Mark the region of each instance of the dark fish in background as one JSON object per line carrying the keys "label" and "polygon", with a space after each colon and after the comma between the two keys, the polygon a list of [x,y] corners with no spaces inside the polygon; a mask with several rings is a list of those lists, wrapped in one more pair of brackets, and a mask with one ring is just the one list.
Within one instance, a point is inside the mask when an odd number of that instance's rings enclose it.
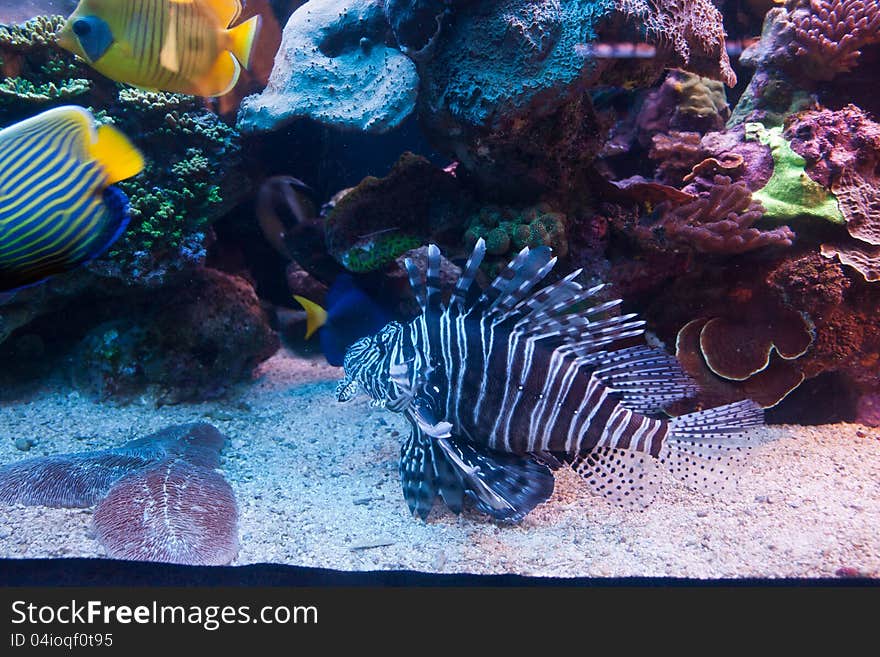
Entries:
{"label": "dark fish in background", "polygon": [[340,402],[350,399],[360,388],[391,411],[405,413],[412,430],[402,449],[399,469],[404,496],[412,512],[426,519],[438,494],[453,512],[461,511],[465,496],[473,499],[478,509],[500,520],[517,521],[552,494],[554,481],[551,469],[568,464],[585,479],[592,492],[623,505],[641,508],[653,500],[660,467],[696,489],[723,490],[732,483],[732,469],[740,462],[749,439],[743,430],[763,424],[762,409],[750,399],[669,419],[661,412],[673,402],[694,396],[697,389],[673,355],[645,344],[632,345],[644,332],[644,322],[632,314],[602,318],[621,303],[619,299],[583,308],[603,286],[584,289],[576,280],[579,270],[553,283],[541,285],[556,263],[548,247],[522,250],[483,292],[472,284],[486,251],[483,240],[479,240],[447,305],[442,302],[440,288],[440,252],[433,244],[429,249],[425,283],[421,271],[408,262],[411,283],[423,311],[410,323],[393,322],[351,346],[344,359],[345,377],[336,391]]}
{"label": "dark fish in background", "polygon": [[119,238],[129,222],[129,208],[127,196],[111,184],[138,174],[145,166],[141,154],[121,132],[109,125],[97,127],[91,113],[81,107],[67,106],[50,110],[0,131],[0,293],[36,284],[52,276],[69,271],[101,255]]}
{"label": "dark fish in background", "polygon": [[307,324],[306,339],[317,331],[323,354],[330,365],[341,366],[347,349],[358,340],[376,332],[388,323],[392,317],[391,313],[376,302],[356,284],[354,278],[347,274],[340,274],[331,286],[326,296],[326,310],[319,305],[299,295],[295,295],[295,299],[305,308],[307,315]]}
{"label": "dark fish in background", "polygon": [[259,189],[256,202],[256,212],[260,228],[267,240],[275,250],[287,259],[295,261],[305,270],[317,279],[329,285],[343,269],[327,252],[324,236],[323,220],[318,216],[314,191],[302,181],[291,176],[276,176],[266,180]]}

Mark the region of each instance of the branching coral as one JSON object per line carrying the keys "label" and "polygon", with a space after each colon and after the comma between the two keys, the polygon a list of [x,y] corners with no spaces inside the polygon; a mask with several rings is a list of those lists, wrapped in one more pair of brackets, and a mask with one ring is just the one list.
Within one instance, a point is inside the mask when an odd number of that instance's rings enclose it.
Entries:
{"label": "branching coral", "polygon": [[752,198],[746,183],[740,181],[735,183],[727,176],[716,175],[707,193],[692,201],[678,206],[665,205],[660,208],[661,218],[656,224],[646,229],[670,243],[682,246],[699,252],[721,254],[742,253],[767,246],[791,246],[795,234],[786,225],[770,230],[760,230],[752,225],[762,217],[762,206]]}
{"label": "branching coral", "polygon": [[711,0],[616,0],[619,10],[632,17],[645,27],[648,36],[662,43],[670,43],[677,54],[682,58],[684,65],[694,72],[721,80],[731,87],[735,86],[736,80],[725,46],[725,36],[721,14]]}
{"label": "branching coral", "polygon": [[789,0],[789,19],[794,27],[795,39],[790,48],[793,54],[804,59],[811,76],[819,80],[829,80],[839,73],[849,71],[855,66],[863,48],[871,44],[880,43],[880,4],[875,0]]}
{"label": "branching coral", "polygon": [[84,95],[91,90],[92,84],[83,74],[82,66],[72,60],[55,45],[55,35],[66,20],[61,16],[40,16],[20,25],[0,25],[0,68],[2,75],[0,82],[0,105],[19,111],[31,104],[39,105],[57,101],[64,101]]}

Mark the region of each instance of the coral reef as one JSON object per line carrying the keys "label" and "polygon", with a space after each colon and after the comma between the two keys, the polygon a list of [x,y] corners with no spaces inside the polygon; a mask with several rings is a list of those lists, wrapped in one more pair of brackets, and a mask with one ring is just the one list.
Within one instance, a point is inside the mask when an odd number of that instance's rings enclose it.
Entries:
{"label": "coral reef", "polygon": [[765,217],[780,220],[790,220],[805,216],[818,218],[836,223],[843,223],[844,219],[837,205],[837,200],[831,192],[808,176],[805,169],[806,161],[793,150],[784,136],[782,127],[767,128],[758,122],[745,125],[747,139],[754,139],[760,143],[770,147],[774,162],[773,174],[764,187],[753,194],[754,198],[764,206]]}
{"label": "coral reef", "polygon": [[306,117],[341,128],[381,133],[398,126],[415,108],[418,85],[418,76],[413,62],[400,51],[385,44],[385,34],[388,28],[381,3],[370,0],[313,0],[295,11],[284,30],[280,50],[266,88],[261,94],[245,98],[239,111],[238,126],[241,131],[250,132],[274,130],[297,118]]}
{"label": "coral reef", "polygon": [[419,246],[429,239],[442,244],[447,242],[443,234],[453,232],[459,225],[467,207],[468,200],[456,178],[431,164],[425,158],[405,152],[386,177],[381,178],[367,177],[338,200],[325,218],[325,237],[328,252],[349,271],[360,273],[377,270],[391,263],[404,252]]}
{"label": "coral reef", "polygon": [[[679,332],[676,339],[676,356],[686,372],[697,382],[700,388],[699,400],[703,406],[708,407],[748,398],[755,401],[765,408],[770,408],[776,405],[801,384],[805,377],[802,371],[795,365],[784,360],[770,360],[770,353],[774,343],[760,340],[748,330],[748,326],[739,325],[741,341],[724,342],[727,336],[719,329],[725,326],[724,320],[699,318],[686,324]],[[750,348],[760,362],[762,354],[766,353],[766,360],[763,365],[743,376],[722,375],[709,364],[710,359],[726,358],[728,364],[737,364],[736,356],[740,347]],[[717,333],[722,339],[720,343],[703,346],[704,332],[714,321]]]}
{"label": "coral reef", "polygon": [[3,78],[0,82],[0,107],[6,112],[28,112],[28,107],[37,112],[49,103],[76,99],[92,90],[92,85],[83,66],[64,54],[55,44],[55,34],[62,26],[65,20],[62,15],[35,17],[20,25],[0,25],[0,68]]}
{"label": "coral reef", "polygon": [[520,209],[485,206],[470,219],[464,237],[465,248],[472,249],[479,237],[485,240],[487,253],[491,256],[505,256],[502,260],[506,263],[510,256],[525,247],[550,246],[558,258],[565,258],[568,253],[568,241],[566,235],[567,218],[564,214],[553,210],[551,206],[546,203]]}
{"label": "coral reef", "polygon": [[0,467],[0,502],[11,504],[37,505],[55,507],[89,507],[104,498],[117,481],[131,474],[142,471],[168,459],[183,458],[200,467],[213,468],[219,464],[218,454],[226,439],[212,426],[203,422],[169,427],[149,436],[131,441],[120,447],[107,450],[33,458]]}
{"label": "coral reef", "polygon": [[184,458],[164,460],[153,467],[130,475],[119,481],[98,505],[94,514],[94,528],[97,537],[111,558],[192,565],[226,565],[234,559],[238,551],[237,525],[238,513],[233,491],[222,475],[210,468],[195,465]]}
{"label": "coral reef", "polygon": [[701,134],[696,132],[687,132],[674,131],[667,133],[658,133],[653,135],[649,157],[658,163],[656,173],[658,180],[671,185],[681,184],[684,178],[704,156],[704,150],[701,144]]}
{"label": "coral reef", "polygon": [[725,35],[721,14],[711,0],[617,0],[617,8],[630,18],[643,26],[652,41],[671,43],[684,66],[696,73],[713,77],[732,87],[736,85],[736,76],[731,67],[725,46]]}
{"label": "coral reef", "polygon": [[831,259],[836,257],[841,263],[855,270],[868,282],[875,282],[880,281],[880,246],[872,246],[855,241],[851,241],[844,244],[822,244],[820,251],[822,256]]}
{"label": "coral reef", "polygon": [[457,3],[453,0],[385,0],[384,5],[385,16],[393,32],[400,50],[414,59],[429,56],[441,32],[446,12],[451,10],[451,6]]}
{"label": "coral reef", "polygon": [[131,398],[149,386],[155,386],[160,404],[218,396],[232,383],[248,378],[256,365],[273,354],[279,347],[278,340],[250,284],[240,278],[206,268],[195,271],[183,285],[165,289],[162,304],[150,303],[149,299],[135,300],[128,313],[92,329],[77,348],[73,361],[72,376],[74,383],[83,390],[101,397]]}
{"label": "coral reef", "polygon": [[662,85],[647,96],[639,111],[637,119],[640,141],[646,145],[657,133],[696,133],[703,134],[711,130],[721,130],[730,115],[730,111],[723,84],[682,70],[673,69],[668,73]]}
{"label": "coral reef", "polygon": [[790,50],[803,70],[816,80],[829,80],[838,74],[853,69],[864,47],[880,42],[880,8],[874,0],[789,0],[787,7],[794,32],[794,38]]}
{"label": "coral reef", "polygon": [[708,191],[691,201],[680,205],[665,203],[658,207],[660,217],[657,222],[649,226],[641,226],[639,231],[647,242],[652,239],[673,248],[685,248],[704,253],[725,254],[737,254],[769,246],[791,246],[795,234],[786,226],[778,227],[771,230],[761,230],[753,226],[763,216],[763,207],[755,200],[744,182],[733,182],[729,176],[715,175],[711,180]]}

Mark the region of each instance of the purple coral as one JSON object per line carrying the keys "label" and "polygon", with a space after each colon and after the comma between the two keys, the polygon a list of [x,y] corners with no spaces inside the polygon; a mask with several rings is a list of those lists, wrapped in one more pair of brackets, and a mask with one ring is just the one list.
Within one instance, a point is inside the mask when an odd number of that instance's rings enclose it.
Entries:
{"label": "purple coral", "polygon": [[795,31],[795,39],[790,48],[796,56],[806,58],[810,64],[810,72],[816,79],[825,80],[833,78],[837,73],[849,71],[854,67],[865,46],[880,42],[880,4],[875,0],[789,0],[790,19]]}
{"label": "purple coral", "polygon": [[673,131],[668,133],[660,133],[653,135],[649,158],[659,162],[657,169],[657,176],[659,180],[667,184],[681,184],[684,178],[705,156],[705,150],[701,144],[701,135],[696,132],[683,132]]}
{"label": "purple coral", "polygon": [[677,206],[664,205],[659,223],[651,228],[654,233],[660,228],[667,241],[704,253],[725,254],[741,253],[768,246],[791,246],[795,235],[787,225],[764,231],[752,226],[763,216],[763,206],[753,199],[745,181],[732,182],[731,178],[717,174],[711,182],[708,192],[690,202]]}

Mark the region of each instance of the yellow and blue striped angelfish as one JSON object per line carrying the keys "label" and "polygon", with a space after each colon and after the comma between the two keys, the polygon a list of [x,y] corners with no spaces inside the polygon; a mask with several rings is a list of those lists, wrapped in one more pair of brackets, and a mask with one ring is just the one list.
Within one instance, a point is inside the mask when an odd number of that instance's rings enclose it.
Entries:
{"label": "yellow and blue striped angelfish", "polygon": [[96,127],[94,117],[82,107],[66,106],[50,110],[0,131],[0,293],[35,284],[51,276],[71,270],[103,253],[123,232],[129,221],[128,198],[113,183],[137,175],[143,168],[144,162],[140,153],[123,134],[111,126]]}
{"label": "yellow and blue striped angelfish", "polygon": [[114,80],[142,88],[210,97],[223,95],[231,90],[238,80],[242,65],[248,68],[251,52],[260,26],[260,15],[232,28],[228,28],[240,15],[242,9],[241,0],[81,0],[59,35],[59,45],[85,60],[99,72]]}

